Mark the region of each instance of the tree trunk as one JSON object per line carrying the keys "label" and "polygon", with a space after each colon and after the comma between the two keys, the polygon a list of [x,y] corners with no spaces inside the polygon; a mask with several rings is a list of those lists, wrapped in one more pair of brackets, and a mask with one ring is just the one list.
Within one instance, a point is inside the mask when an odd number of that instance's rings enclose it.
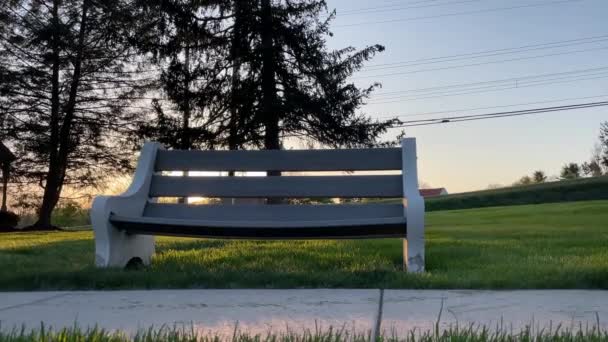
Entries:
{"label": "tree trunk", "polygon": [[[261,32],[262,54],[262,112],[265,128],[264,147],[268,150],[280,150],[279,125],[280,116],[276,105],[277,101],[277,88],[275,76],[275,71],[276,67],[274,57],[272,10],[271,0],[261,0]],[[267,204],[279,204],[284,201],[280,198],[267,198]],[[282,171],[274,170],[267,170],[267,176],[280,176]]]}
{"label": "tree trunk", "polygon": [[10,162],[6,161],[2,165],[3,186],[2,193],[2,203],[0,209],[0,211],[7,211],[7,191],[8,183],[10,168]]}
{"label": "tree trunk", "polygon": [[[238,106],[240,93],[239,87],[241,63],[240,62],[240,48],[242,37],[242,7],[241,0],[234,0],[234,20],[233,35],[230,50],[230,59],[233,64],[232,66],[230,102],[230,117],[228,125],[228,146],[229,150],[239,150],[240,140],[238,136],[239,130],[238,124],[239,120]],[[225,198],[222,200],[224,204],[235,204],[239,201],[234,198]],[[229,177],[235,177],[235,171],[229,169],[228,174]]]}
{"label": "tree trunk", "polygon": [[[180,149],[184,150],[188,150],[192,148],[191,144],[189,123],[191,114],[190,103],[191,105],[190,92],[190,44],[188,32],[185,33],[186,40],[184,68],[185,68],[184,83],[184,108],[182,120],[182,135],[180,143]],[[178,197],[177,202],[182,204],[187,203],[187,197]],[[184,177],[188,176],[188,171],[186,170],[181,172]]]}
{"label": "tree trunk", "polygon": [[187,150],[191,149],[190,133],[189,124],[191,113],[190,103],[191,105],[190,93],[190,43],[188,39],[188,34],[186,31],[185,63],[184,64],[185,69],[184,82],[184,107],[182,127],[182,137],[180,147],[182,149]]}
{"label": "tree trunk", "polygon": [[55,162],[50,161],[45,188],[45,191],[37,222],[32,226],[38,229],[43,228],[52,228],[51,221],[52,212],[57,204],[60,197],[64,179],[66,175],[69,154],[72,148],[70,138],[78,89],[80,82],[84,46],[84,42],[87,26],[87,16],[89,0],[83,0],[80,28],[79,31],[77,53],[73,63],[73,71],[68,100],[64,112],[63,124],[60,129],[57,154]]}
{"label": "tree trunk", "polygon": [[265,129],[264,148],[271,150],[280,149],[279,128],[279,114],[276,107],[276,88],[274,51],[272,17],[272,8],[270,0],[261,0],[261,32],[262,54],[262,68],[261,72],[262,80],[262,112]]}
{"label": "tree trunk", "polygon": [[34,226],[39,227],[51,227],[51,214],[58,200],[57,187],[56,180],[59,173],[58,157],[59,133],[59,110],[60,106],[59,99],[59,68],[60,64],[58,34],[59,36],[59,18],[58,13],[60,0],[53,0],[52,18],[54,29],[52,44],[52,64],[51,87],[51,114],[49,126],[50,130],[49,151],[49,168],[47,172],[45,186],[41,205],[38,211],[38,219]]}
{"label": "tree trunk", "polygon": [[230,112],[228,145],[229,150],[235,150],[239,148],[240,140],[238,136],[239,130],[238,125],[239,121],[238,104],[240,100],[240,91],[239,87],[240,83],[241,57],[241,47],[243,36],[242,28],[243,10],[241,0],[234,0],[234,19],[233,38],[231,43],[230,58],[233,64],[232,68],[231,85]]}

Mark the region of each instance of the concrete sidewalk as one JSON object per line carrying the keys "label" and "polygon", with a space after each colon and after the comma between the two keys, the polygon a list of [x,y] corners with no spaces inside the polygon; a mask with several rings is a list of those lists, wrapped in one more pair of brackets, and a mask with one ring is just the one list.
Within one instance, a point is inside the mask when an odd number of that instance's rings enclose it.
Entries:
{"label": "concrete sidewalk", "polygon": [[485,325],[492,328],[502,324],[503,328],[515,331],[533,323],[535,327],[561,326],[576,329],[580,326],[595,326],[599,316],[601,329],[608,329],[608,291],[558,290],[507,291],[431,290],[350,290],[334,289],[274,290],[177,290],[34,292],[0,292],[0,323],[3,330],[22,325],[36,329],[42,322],[55,328],[78,325],[84,327],[97,325],[110,330],[119,329],[129,332],[163,326],[193,327],[201,333],[209,331],[222,336],[231,336],[237,323],[240,331],[256,334],[277,333],[307,329],[343,328],[360,333],[375,332],[378,326],[383,333],[402,335],[413,329],[425,331],[433,329],[441,311],[440,327],[445,328],[455,325]]}

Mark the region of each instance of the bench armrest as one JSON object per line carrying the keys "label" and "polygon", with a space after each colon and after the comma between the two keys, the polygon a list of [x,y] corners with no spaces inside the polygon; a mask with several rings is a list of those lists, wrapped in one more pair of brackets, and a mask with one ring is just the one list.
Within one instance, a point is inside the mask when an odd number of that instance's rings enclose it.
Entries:
{"label": "bench armrest", "polygon": [[91,220],[93,221],[101,216],[107,219],[111,211],[112,212],[123,215],[136,216],[142,215],[146,204],[148,200],[151,182],[154,171],[154,167],[156,159],[157,151],[163,148],[161,144],[153,142],[148,142],[143,147],[140,154],[135,172],[131,183],[128,189],[122,194],[114,196],[98,196],[94,198],[91,211]]}
{"label": "bench armrest", "polygon": [[130,186],[123,194],[115,196],[98,196],[93,200],[90,216],[95,236],[96,254],[96,264],[101,267],[114,266],[124,266],[130,259],[131,254],[137,254],[145,263],[149,263],[149,259],[154,249],[153,237],[129,237],[124,233],[114,228],[109,220],[111,213],[129,216],[142,216],[149,197],[149,192],[155,164],[157,151],[163,147],[157,143],[146,143],[142,149],[134,175]]}

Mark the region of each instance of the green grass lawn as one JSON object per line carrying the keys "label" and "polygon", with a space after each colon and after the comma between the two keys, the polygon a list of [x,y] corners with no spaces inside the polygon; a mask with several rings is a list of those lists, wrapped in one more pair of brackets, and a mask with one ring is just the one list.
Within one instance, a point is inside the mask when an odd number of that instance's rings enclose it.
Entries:
{"label": "green grass lawn", "polygon": [[286,288],[313,287],[386,288],[608,288],[608,200],[432,212],[427,215],[427,274],[411,275],[401,271],[402,256],[401,239],[338,241],[255,241],[158,238],[156,254],[151,266],[140,270],[97,269],[93,266],[94,254],[92,232],[13,233],[0,235],[0,290],[123,288]]}

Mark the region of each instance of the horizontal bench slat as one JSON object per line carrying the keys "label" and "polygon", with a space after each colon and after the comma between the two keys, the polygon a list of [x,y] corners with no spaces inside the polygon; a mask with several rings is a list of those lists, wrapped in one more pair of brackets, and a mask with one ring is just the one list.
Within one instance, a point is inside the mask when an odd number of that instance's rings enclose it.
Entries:
{"label": "horizontal bench slat", "polygon": [[407,230],[405,217],[360,220],[304,221],[290,221],[286,222],[268,221],[224,221],[190,220],[141,217],[128,217],[112,215],[110,220],[116,228],[132,233],[163,235],[226,238],[271,239],[309,239],[332,238],[346,239],[351,238],[363,238],[402,237],[406,236]]}
{"label": "horizontal bench slat", "polygon": [[347,176],[296,176],[252,177],[180,177],[155,175],[152,180],[150,191],[150,197],[172,197],[189,196],[246,198],[259,197],[286,197],[297,198],[320,197],[374,197],[385,198],[402,196],[402,175]]}
{"label": "horizontal bench slat", "polygon": [[392,170],[402,170],[401,148],[375,148],[373,149],[311,150],[279,150],[237,151],[163,150],[158,151],[155,167],[156,171],[267,171],[271,170],[278,171],[333,171]]}
{"label": "horizontal bench slat", "polygon": [[248,220],[252,221],[269,220],[279,221],[306,220],[314,219],[319,220],[362,219],[393,217],[404,217],[404,209],[402,204],[348,204],[326,205],[250,205],[245,204],[227,205],[194,205],[159,203],[148,203],[144,212],[144,217],[155,217],[176,218],[198,220]]}

